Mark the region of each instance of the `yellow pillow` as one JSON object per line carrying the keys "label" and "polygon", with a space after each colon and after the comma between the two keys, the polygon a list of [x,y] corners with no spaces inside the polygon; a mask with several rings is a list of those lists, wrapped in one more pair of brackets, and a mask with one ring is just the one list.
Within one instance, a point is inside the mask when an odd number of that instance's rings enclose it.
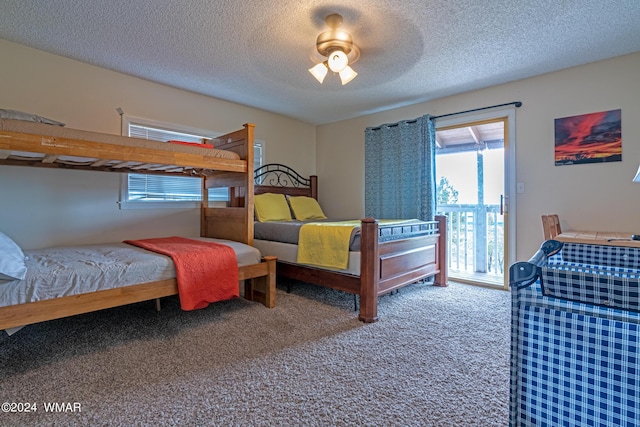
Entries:
{"label": "yellow pillow", "polygon": [[304,196],[297,196],[293,197],[289,197],[289,203],[296,219],[301,221],[305,220],[326,219],[326,217],[316,199]]}
{"label": "yellow pillow", "polygon": [[292,220],[289,206],[284,195],[282,194],[266,193],[264,194],[256,195],[254,198],[254,203],[255,211],[258,221],[262,222],[271,221],[290,221]]}

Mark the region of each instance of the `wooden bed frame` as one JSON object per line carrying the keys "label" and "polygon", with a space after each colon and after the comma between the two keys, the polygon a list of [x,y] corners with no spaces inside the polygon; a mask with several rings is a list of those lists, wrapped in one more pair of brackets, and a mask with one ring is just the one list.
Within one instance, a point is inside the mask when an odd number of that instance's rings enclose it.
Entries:
{"label": "wooden bed frame", "polygon": [[[164,143],[158,143],[163,150],[153,149],[154,142],[144,147],[123,146],[109,141],[127,137],[72,130],[75,137],[55,136],[63,131],[54,126],[34,124],[31,132],[20,132],[5,130],[5,120],[0,120],[0,165],[13,165],[126,172],[197,176],[201,177],[205,187],[228,186],[233,185],[251,190],[248,197],[238,197],[238,192],[234,190],[234,205],[227,208],[208,209],[206,198],[202,208],[203,225],[201,229],[201,236],[238,241],[251,245],[253,241],[253,168],[254,124],[244,124],[243,129],[223,135],[213,140],[214,146],[218,149],[236,152],[241,159],[228,159],[183,152],[175,148],[167,152]],[[172,279],[16,305],[0,308],[0,330],[99,310],[154,299],[159,306],[159,298],[178,294],[177,281]],[[275,306],[276,258],[267,256],[261,263],[239,268],[239,280],[245,281],[244,298],[259,302],[270,308]],[[207,227],[207,218],[227,218],[232,224],[231,228],[220,231],[220,227]],[[89,163],[73,165],[56,160],[61,156],[73,156],[97,159]],[[20,152],[46,154],[41,160],[20,156]]]}
{"label": "wooden bed frame", "polygon": [[[359,320],[368,323],[378,321],[377,306],[379,296],[426,278],[433,276],[435,286],[448,286],[448,275],[446,255],[447,227],[445,216],[436,216],[434,225],[434,234],[383,242],[379,242],[379,235],[384,226],[379,226],[377,220],[370,218],[361,219],[361,256],[360,275],[356,276],[309,266],[278,261],[277,274],[282,276],[331,288],[358,295],[360,299]],[[278,193],[288,195],[302,195],[317,198],[317,176],[304,178],[287,166],[276,164],[270,164],[257,169],[254,174],[256,180],[255,194]]]}

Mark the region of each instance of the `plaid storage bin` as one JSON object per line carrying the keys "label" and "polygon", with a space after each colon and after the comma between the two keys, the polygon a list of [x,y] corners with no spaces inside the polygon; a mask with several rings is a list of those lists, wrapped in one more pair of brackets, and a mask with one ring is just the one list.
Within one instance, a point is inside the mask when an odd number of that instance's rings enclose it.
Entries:
{"label": "plaid storage bin", "polygon": [[639,312],[599,306],[544,295],[539,281],[529,287],[518,289],[512,288],[511,404],[510,426],[603,426],[640,426],[640,363],[638,359],[640,344],[640,316]]}

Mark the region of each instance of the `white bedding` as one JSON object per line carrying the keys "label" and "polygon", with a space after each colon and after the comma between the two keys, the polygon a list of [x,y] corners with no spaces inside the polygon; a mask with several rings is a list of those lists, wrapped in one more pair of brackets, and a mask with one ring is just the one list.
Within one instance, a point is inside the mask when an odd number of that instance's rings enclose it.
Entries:
{"label": "white bedding", "polygon": [[[279,261],[297,264],[297,257],[298,245],[266,240],[254,239],[254,246],[259,249],[261,253],[276,256]],[[315,265],[311,267],[341,272],[347,274],[358,276],[360,275],[360,251],[350,251],[348,265],[347,269],[342,269],[326,268]]]}
{"label": "white bedding", "polygon": [[[24,280],[0,281],[0,307],[50,299],[143,283],[175,278],[175,267],[170,257],[123,243],[104,244],[69,247],[61,247],[24,251],[26,258],[27,274]],[[231,246],[235,251],[239,266],[258,264],[262,258],[259,249],[240,243],[226,240],[200,238],[194,237],[193,239],[222,243]]]}

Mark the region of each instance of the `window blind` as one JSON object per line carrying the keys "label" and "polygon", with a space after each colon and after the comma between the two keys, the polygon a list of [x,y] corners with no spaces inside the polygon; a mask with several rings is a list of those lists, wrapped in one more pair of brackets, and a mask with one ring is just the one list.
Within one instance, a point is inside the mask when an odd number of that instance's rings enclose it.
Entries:
{"label": "window blind", "polygon": [[[128,173],[126,197],[128,202],[197,202],[202,200],[201,180],[197,178],[139,174]],[[128,129],[129,136],[165,142],[171,140],[200,143],[203,138],[209,138],[213,136],[178,131],[129,122]],[[228,188],[214,188],[209,190],[208,197],[210,201],[229,201]],[[264,152],[264,148],[262,142],[254,142],[254,169],[262,165]]]}
{"label": "window blind", "polygon": [[[151,175],[130,173],[128,177],[128,201],[198,201],[202,200],[201,187],[201,182],[200,178]],[[173,131],[129,123],[129,136],[165,142],[171,140],[178,140],[188,142],[200,142],[205,136]]]}

